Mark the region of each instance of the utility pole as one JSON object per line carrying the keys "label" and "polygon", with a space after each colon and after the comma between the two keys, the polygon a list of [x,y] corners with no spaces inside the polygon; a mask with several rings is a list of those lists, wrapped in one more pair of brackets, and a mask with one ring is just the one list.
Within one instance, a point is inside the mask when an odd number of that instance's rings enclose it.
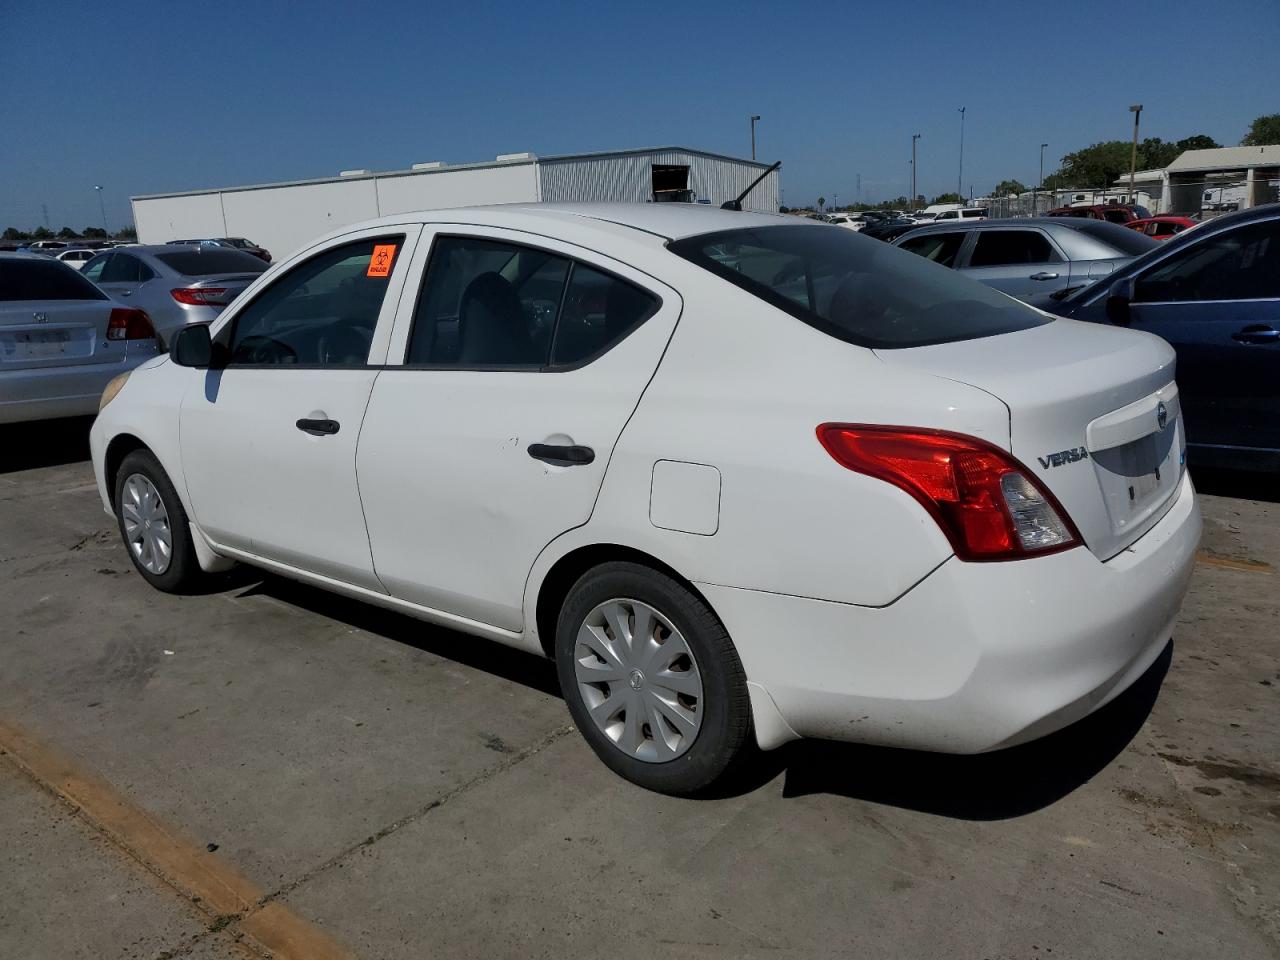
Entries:
{"label": "utility pole", "polygon": [[857,204],[861,204],[862,200],[861,181],[861,177],[860,173],[856,173],[856,189],[855,196]]}
{"label": "utility pole", "polygon": [[1039,179],[1037,189],[1033,195],[1032,215],[1035,216],[1038,212],[1038,193],[1042,191],[1043,187],[1043,171],[1044,151],[1048,144],[1043,142],[1040,146],[1040,158]]}
{"label": "utility pole", "polygon": [[751,160],[756,161],[756,140],[755,131],[756,123],[763,118],[759,115],[750,115],[751,139]]}
{"label": "utility pole", "polygon": [[47,204],[42,203],[41,205],[43,218],[45,227],[48,229],[50,228],[50,224],[48,212],[47,208]]}
{"label": "utility pole", "polygon": [[912,135],[911,183],[910,207],[913,212],[916,208],[917,198],[916,167],[916,146],[917,142],[921,137],[920,133]]}
{"label": "utility pole", "polygon": [[98,195],[102,217],[104,230],[109,233],[107,226],[107,222],[105,214],[105,209],[103,201],[103,187],[100,185],[95,185],[94,188]]}
{"label": "utility pole", "polygon": [[957,182],[957,193],[963,203],[962,185],[964,134],[964,125],[966,108],[962,106],[959,110],[961,122],[960,123],[960,139],[959,162],[959,168]]}
{"label": "utility pole", "polygon": [[1129,202],[1132,206],[1135,201],[1134,196],[1138,139],[1139,133],[1139,121],[1141,112],[1143,108],[1143,104],[1134,104],[1128,108],[1134,115],[1133,140],[1131,158],[1131,169],[1129,181]]}

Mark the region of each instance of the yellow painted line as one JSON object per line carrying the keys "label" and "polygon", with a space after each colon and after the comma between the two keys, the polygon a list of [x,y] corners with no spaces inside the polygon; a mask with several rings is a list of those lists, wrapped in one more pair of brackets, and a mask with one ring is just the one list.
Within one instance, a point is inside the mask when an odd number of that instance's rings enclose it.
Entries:
{"label": "yellow painted line", "polygon": [[80,769],[74,761],[10,724],[0,720],[0,746],[23,771],[44,788],[79,809],[80,814],[126,852],[205,912],[220,929],[234,925],[275,960],[355,960],[347,949],[278,902],[265,900],[266,894],[238,870],[157,817],[139,808],[110,784]]}
{"label": "yellow painted line", "polygon": [[1273,567],[1266,562],[1218,555],[1202,550],[1197,553],[1197,562],[1221,567],[1249,572],[1267,574],[1273,573]]}

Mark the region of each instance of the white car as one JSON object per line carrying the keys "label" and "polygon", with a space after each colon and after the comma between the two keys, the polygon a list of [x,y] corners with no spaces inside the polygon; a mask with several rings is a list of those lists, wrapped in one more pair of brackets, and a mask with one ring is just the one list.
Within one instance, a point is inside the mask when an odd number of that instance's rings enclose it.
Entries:
{"label": "white car", "polygon": [[260,276],[210,325],[184,328],[166,354],[109,386],[90,438],[98,487],[136,568],[156,588],[177,592],[236,560],[555,660],[570,713],[595,752],[619,774],[656,791],[695,793],[723,776],[752,740],[766,750],[798,737],[820,737],[958,753],[984,752],[1038,737],[1078,720],[1125,690],[1166,648],[1191,571],[1201,523],[1185,459],[1172,348],[1153,335],[1048,317],[965,277],[884,243],[793,218],[681,205],[533,205],[394,215],[330,234]]}
{"label": "white car", "polygon": [[866,225],[866,221],[860,218],[842,215],[838,215],[830,218],[828,222],[852,231],[859,232],[863,230]]}
{"label": "white car", "polygon": [[99,254],[101,251],[97,250],[83,249],[69,249],[58,254],[55,258],[78,270],[82,269],[85,264]]}

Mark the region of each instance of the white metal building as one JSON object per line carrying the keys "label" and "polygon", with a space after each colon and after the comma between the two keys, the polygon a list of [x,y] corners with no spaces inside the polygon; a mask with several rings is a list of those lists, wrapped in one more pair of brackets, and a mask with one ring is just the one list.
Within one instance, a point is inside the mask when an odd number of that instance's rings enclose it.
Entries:
{"label": "white metal building", "polygon": [[[527,153],[503,155],[490,162],[462,164],[419,163],[407,170],[376,173],[366,170],[346,171],[339,177],[132,197],[134,221],[141,243],[163,243],[171,240],[216,237],[245,237],[270,249],[279,257],[340,226],[389,214],[419,210],[518,202],[649,202],[670,200],[718,204],[736,198],[768,165],[679,146],[622,151],[543,157]],[[774,170],[746,198],[743,209],[777,212],[779,204],[779,175]]]}

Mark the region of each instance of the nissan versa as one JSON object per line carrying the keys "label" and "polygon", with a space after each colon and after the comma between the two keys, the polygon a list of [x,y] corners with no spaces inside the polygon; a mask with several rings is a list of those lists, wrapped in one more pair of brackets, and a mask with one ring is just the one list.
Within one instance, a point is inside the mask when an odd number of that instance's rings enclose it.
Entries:
{"label": "nissan versa", "polygon": [[695,793],[719,779],[752,741],[768,750],[796,737],[821,737],[966,754],[1028,741],[1076,721],[1124,691],[1166,648],[1190,574],[1201,524],[1185,455],[1172,348],[1149,334],[1049,317],[948,269],[856,233],[790,218],[674,204],[495,207],[393,216],[333,233],[257,278],[214,322],[179,331],[171,351],[110,384],[91,435],[96,480],[137,570],[158,589],[176,592],[237,561],[554,658],[570,714],[599,757],[620,775],[659,792]]}

